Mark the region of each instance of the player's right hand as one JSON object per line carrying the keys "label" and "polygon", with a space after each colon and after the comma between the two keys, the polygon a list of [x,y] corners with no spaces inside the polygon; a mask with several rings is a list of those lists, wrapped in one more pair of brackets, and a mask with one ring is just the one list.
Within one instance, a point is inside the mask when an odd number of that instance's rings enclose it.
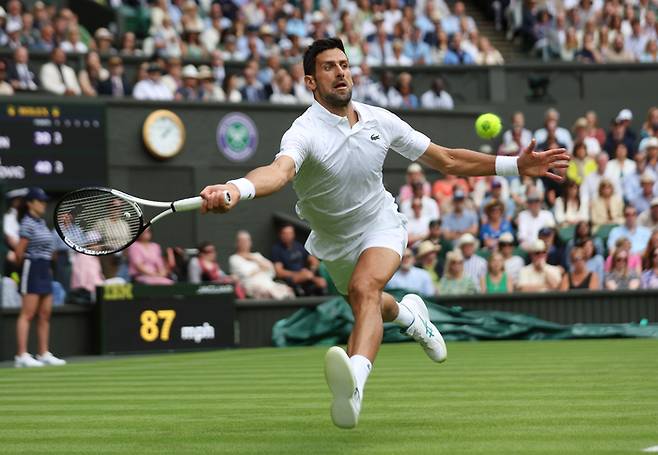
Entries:
{"label": "player's right hand", "polygon": [[[210,212],[217,213],[225,213],[232,209],[239,201],[240,195],[238,188],[232,184],[219,184],[207,186],[200,192],[200,196],[204,199],[201,208],[201,213],[206,213]],[[224,194],[228,192],[229,198]]]}

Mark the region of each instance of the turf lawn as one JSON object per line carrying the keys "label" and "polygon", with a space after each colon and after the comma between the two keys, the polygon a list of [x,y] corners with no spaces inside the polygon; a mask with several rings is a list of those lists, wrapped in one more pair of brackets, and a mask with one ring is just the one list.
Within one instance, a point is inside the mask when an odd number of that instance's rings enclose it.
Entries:
{"label": "turf lawn", "polygon": [[0,369],[0,453],[152,453],[367,454],[554,453],[567,454],[640,453],[646,447],[658,445],[658,340],[598,340],[574,341],[449,343],[449,359],[443,366],[430,362],[415,343],[384,345],[368,384],[360,423],[356,430],[334,429],[329,416],[329,396],[322,373],[323,348],[258,349],[158,355],[83,362],[36,370]]}

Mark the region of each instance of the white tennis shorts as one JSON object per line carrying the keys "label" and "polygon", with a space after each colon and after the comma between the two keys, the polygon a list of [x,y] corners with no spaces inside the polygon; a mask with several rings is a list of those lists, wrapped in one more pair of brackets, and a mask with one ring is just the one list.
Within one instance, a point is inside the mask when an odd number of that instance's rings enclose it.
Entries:
{"label": "white tennis shorts", "polygon": [[382,247],[390,249],[396,252],[402,258],[408,239],[406,223],[404,223],[398,227],[363,233],[360,243],[346,255],[335,260],[327,261],[323,261],[338,291],[343,295],[347,295],[348,287],[351,277],[357,262],[362,252],[369,248],[376,247]]}

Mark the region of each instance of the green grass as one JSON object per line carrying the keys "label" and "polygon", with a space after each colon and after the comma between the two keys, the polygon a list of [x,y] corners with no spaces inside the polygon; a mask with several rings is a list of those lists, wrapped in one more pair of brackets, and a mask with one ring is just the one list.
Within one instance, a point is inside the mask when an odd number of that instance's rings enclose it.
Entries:
{"label": "green grass", "polygon": [[0,369],[0,453],[204,453],[313,454],[499,454],[555,453],[566,454],[641,453],[641,449],[658,444],[658,340],[597,340],[585,341],[450,343],[448,362],[440,366],[427,360],[419,347],[411,343],[384,345],[366,388],[361,422],[355,430],[340,430],[332,426],[328,412],[330,396],[323,379],[322,363],[325,348],[258,349],[135,357],[71,364],[65,367],[36,370]]}

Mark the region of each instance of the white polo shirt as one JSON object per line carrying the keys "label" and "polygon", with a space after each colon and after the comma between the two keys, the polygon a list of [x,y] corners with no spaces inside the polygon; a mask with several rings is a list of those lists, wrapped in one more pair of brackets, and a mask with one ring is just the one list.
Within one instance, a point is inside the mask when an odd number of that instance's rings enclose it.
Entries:
{"label": "white polo shirt", "polygon": [[416,160],[425,152],[430,143],[430,138],[416,131],[394,114],[384,109],[352,101],[352,105],[358,114],[359,120],[351,129],[348,119],[331,113],[315,100],[312,105],[297,119],[282,137],[280,151],[277,156],[289,156],[294,160],[296,173],[293,185],[298,197],[296,209],[299,216],[310,223],[312,231],[306,243],[307,251],[324,260],[335,260],[347,254],[358,245],[361,235],[365,232],[395,228],[406,224],[406,218],[398,213],[394,198],[384,189],[382,172],[383,164],[389,148],[411,160]]}

